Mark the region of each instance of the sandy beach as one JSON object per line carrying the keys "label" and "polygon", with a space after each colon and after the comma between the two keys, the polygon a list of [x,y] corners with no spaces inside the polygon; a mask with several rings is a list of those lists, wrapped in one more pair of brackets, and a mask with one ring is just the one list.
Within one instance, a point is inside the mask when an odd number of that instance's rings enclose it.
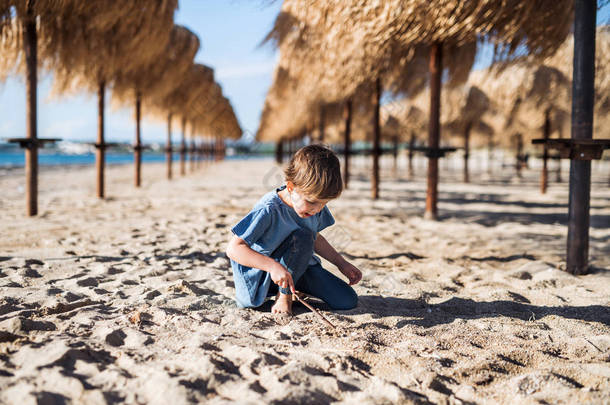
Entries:
{"label": "sandy beach", "polygon": [[265,192],[282,183],[281,170],[271,159],[223,161],[168,182],[163,164],[144,164],[142,189],[133,188],[133,166],[110,166],[107,171],[107,200],[96,199],[94,167],[41,169],[38,217],[26,218],[22,169],[3,173],[0,182],[0,404],[94,404],[285,403],[368,403],[610,404],[610,190],[608,186],[608,162],[596,163],[592,183],[589,275],[576,277],[564,272],[568,192],[568,163],[564,162],[563,184],[551,181],[547,195],[540,194],[536,167],[525,171],[519,180],[508,167],[488,175],[481,165],[473,164],[472,184],[463,184],[458,165],[441,164],[438,222],[423,219],[426,186],[423,160],[418,164],[415,179],[408,180],[403,161],[397,176],[385,160],[379,200],[371,202],[367,168],[356,158],[350,188],[329,205],[337,224],[323,232],[326,238],[365,274],[356,287],[360,305],[351,311],[330,311],[320,300],[308,300],[338,327],[330,330],[301,304],[295,304],[295,316],[288,322],[278,322],[270,312],[271,301],[257,310],[236,308],[231,270],[225,251],[231,228]]}

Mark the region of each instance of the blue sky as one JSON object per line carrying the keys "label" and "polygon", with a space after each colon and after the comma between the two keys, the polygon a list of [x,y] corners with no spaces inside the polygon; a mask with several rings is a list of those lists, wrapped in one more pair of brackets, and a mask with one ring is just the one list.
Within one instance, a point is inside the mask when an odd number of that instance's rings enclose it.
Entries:
{"label": "blue sky", "polygon": [[[270,29],[281,6],[281,1],[257,0],[180,0],[180,7],[175,16],[176,23],[186,26],[198,35],[202,46],[196,57],[196,61],[214,67],[216,79],[221,85],[224,93],[231,101],[243,129],[252,134],[256,131],[266,92],[270,84],[277,53],[269,46],[258,47],[261,41]],[[38,127],[39,137],[56,137],[68,140],[78,140],[93,141],[96,136],[97,108],[95,94],[86,94],[60,99],[51,99],[49,93],[51,80],[46,76],[39,84],[38,109],[39,115]],[[0,138],[25,136],[25,91],[22,78],[13,78],[0,85]],[[136,126],[132,119],[133,109],[112,110],[108,105],[106,115],[106,138],[110,141],[132,142]],[[156,122],[145,118],[142,125],[143,142],[165,142],[165,123]],[[598,23],[610,23],[610,6],[605,6],[598,14]],[[481,68],[488,64],[490,55],[483,52],[474,67]],[[176,132],[174,139],[179,138]]]}

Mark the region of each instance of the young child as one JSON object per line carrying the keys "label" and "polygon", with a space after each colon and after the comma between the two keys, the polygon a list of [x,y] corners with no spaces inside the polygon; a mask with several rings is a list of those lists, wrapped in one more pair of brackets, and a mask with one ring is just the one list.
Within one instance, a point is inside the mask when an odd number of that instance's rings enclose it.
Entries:
{"label": "young child", "polygon": [[[297,150],[285,171],[285,185],[264,195],[245,218],[232,228],[233,236],[227,248],[227,255],[231,260],[236,292],[236,301],[240,307],[257,307],[263,304],[266,298],[277,293],[275,303],[272,308],[273,313],[292,314],[292,295],[298,291],[323,299],[332,309],[343,310],[354,308],[357,304],[357,296],[351,285],[358,283],[362,276],[361,271],[342,257],[319,232],[335,222],[326,204],[339,196],[343,189],[339,160],[331,150],[321,145],[310,145]],[[336,266],[349,280],[349,285],[323,268],[315,252]]]}

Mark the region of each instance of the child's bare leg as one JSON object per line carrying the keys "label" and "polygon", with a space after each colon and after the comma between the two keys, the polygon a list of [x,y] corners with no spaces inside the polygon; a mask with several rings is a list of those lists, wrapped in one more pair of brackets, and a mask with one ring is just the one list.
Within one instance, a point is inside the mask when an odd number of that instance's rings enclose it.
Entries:
{"label": "child's bare leg", "polygon": [[283,294],[278,291],[275,302],[271,309],[272,313],[283,314],[287,314],[292,315],[292,294]]}

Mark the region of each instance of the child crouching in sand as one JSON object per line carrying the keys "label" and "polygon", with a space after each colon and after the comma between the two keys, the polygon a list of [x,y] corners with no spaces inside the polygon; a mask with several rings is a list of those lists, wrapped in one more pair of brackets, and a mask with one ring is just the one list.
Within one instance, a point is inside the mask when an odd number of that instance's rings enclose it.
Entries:
{"label": "child crouching in sand", "polygon": [[[319,232],[335,222],[326,204],[339,196],[343,189],[339,160],[331,149],[318,145],[309,145],[296,152],[285,171],[285,185],[264,195],[245,218],[232,228],[233,236],[227,248],[227,255],[231,260],[236,292],[236,302],[243,307],[257,307],[263,304],[266,298],[277,293],[275,303],[272,308],[272,313],[292,314],[292,295],[299,291],[321,299],[333,309],[342,310],[354,308],[357,304],[357,296],[351,285],[358,283],[362,276],[361,271],[342,257]],[[349,285],[323,268],[316,253],[335,265],[349,280]]]}

